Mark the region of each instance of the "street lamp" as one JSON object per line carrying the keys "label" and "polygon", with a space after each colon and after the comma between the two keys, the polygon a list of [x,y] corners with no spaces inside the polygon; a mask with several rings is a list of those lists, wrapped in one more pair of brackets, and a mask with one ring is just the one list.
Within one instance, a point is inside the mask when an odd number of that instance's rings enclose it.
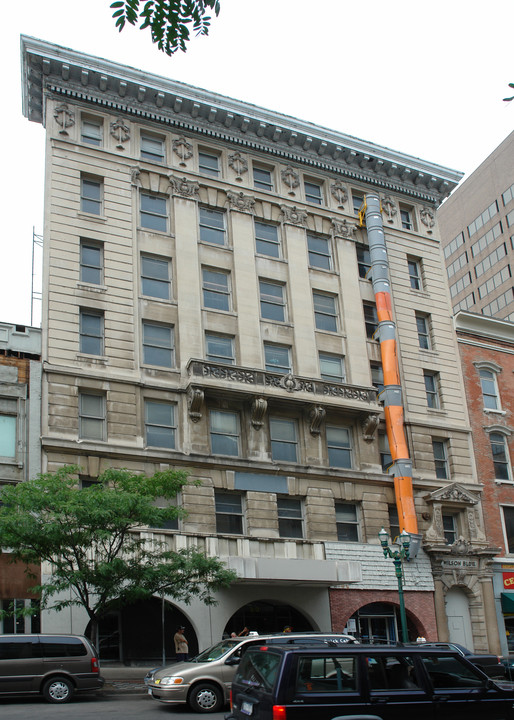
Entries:
{"label": "street lamp", "polygon": [[389,534],[383,527],[378,534],[385,558],[389,557],[393,560],[398,586],[402,639],[403,642],[408,642],[407,622],[403,591],[403,568],[402,564],[404,559],[409,560],[409,548],[411,540],[410,534],[403,530],[398,539],[398,542],[393,544],[399,549],[393,550],[389,547]]}

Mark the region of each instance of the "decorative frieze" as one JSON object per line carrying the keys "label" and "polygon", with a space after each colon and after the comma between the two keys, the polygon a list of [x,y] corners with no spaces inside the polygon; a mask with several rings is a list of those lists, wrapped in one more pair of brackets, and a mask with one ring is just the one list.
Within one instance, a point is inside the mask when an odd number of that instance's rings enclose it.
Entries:
{"label": "decorative frieze", "polygon": [[229,155],[228,162],[229,166],[233,169],[236,174],[236,182],[242,182],[242,175],[248,171],[248,162],[239,151]]}
{"label": "decorative frieze", "polygon": [[324,419],[326,414],[326,409],[319,405],[314,405],[310,407],[309,416],[309,427],[310,433],[314,436],[319,435],[321,431],[321,424]]}
{"label": "decorative frieze", "polygon": [[170,187],[173,195],[177,195],[188,199],[195,200],[199,199],[199,184],[195,181],[191,181],[184,177],[182,178],[178,178],[169,173],[168,178],[170,183]]}
{"label": "decorative frieze", "polygon": [[267,402],[264,398],[260,397],[255,397],[252,403],[251,412],[251,424],[256,430],[260,430],[264,424],[264,417],[266,413],[267,409]]}
{"label": "decorative frieze", "polygon": [[288,166],[281,171],[281,177],[283,182],[289,189],[289,195],[294,196],[295,194],[294,189],[298,187],[300,183],[300,175],[292,166]]}
{"label": "decorative frieze", "polygon": [[386,196],[382,199],[381,204],[382,210],[386,216],[387,222],[392,223],[394,222],[394,219],[397,213],[397,206],[393,200],[390,196]]}
{"label": "decorative frieze", "polygon": [[231,210],[236,210],[242,212],[246,212],[253,213],[255,209],[255,200],[252,196],[246,195],[243,192],[235,193],[228,191],[227,196]]}
{"label": "decorative frieze", "polygon": [[353,223],[348,223],[347,219],[340,220],[333,218],[331,220],[332,225],[332,229],[334,237],[339,237],[347,239],[355,240],[355,236],[357,229],[357,225]]}
{"label": "decorative frieze", "polygon": [[75,116],[73,111],[69,109],[68,105],[66,103],[62,103],[62,104],[56,107],[54,111],[54,117],[57,123],[62,129],[58,132],[64,136],[68,136],[67,128],[71,127],[75,125]]}
{"label": "decorative frieze", "polygon": [[344,209],[344,206],[348,199],[348,192],[346,186],[339,181],[333,182],[330,187],[330,191],[332,195],[336,201],[339,209]]}
{"label": "decorative frieze", "polygon": [[427,227],[427,230],[430,234],[432,231],[432,229],[435,225],[435,215],[432,209],[427,207],[423,207],[420,212],[420,218],[422,223]]}
{"label": "decorative frieze", "polygon": [[130,127],[126,124],[122,118],[117,118],[116,120],[110,123],[110,132],[111,136],[115,139],[116,143],[116,148],[121,150],[125,150],[125,144],[130,138]]}
{"label": "decorative frieze", "polygon": [[363,437],[366,442],[373,442],[375,435],[379,422],[379,414],[373,413],[368,415],[363,419],[362,423]]}
{"label": "decorative frieze", "polygon": [[140,177],[141,173],[141,169],[139,166],[135,166],[131,168],[130,167],[131,179],[131,185],[135,187],[140,187],[141,185],[141,179]]}
{"label": "decorative frieze", "polygon": [[306,220],[309,214],[305,211],[297,209],[296,206],[290,207],[285,205],[281,205],[282,218],[282,222],[291,224],[293,225],[305,227]]}
{"label": "decorative frieze", "polygon": [[193,145],[184,137],[182,136],[177,139],[174,139],[172,143],[172,149],[175,154],[179,159],[180,161],[179,165],[182,167],[187,167],[187,162],[193,155]]}
{"label": "decorative frieze", "polygon": [[204,393],[202,389],[195,387],[190,387],[187,395],[188,403],[188,411],[190,419],[195,423],[199,421],[202,417],[202,408],[204,400]]}

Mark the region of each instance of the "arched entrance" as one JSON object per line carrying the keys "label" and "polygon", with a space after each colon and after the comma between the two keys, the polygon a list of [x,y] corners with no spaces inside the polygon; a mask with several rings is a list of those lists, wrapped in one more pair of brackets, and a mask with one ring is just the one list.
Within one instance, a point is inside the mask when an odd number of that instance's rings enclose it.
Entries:
{"label": "arched entrance", "polygon": [[449,639],[452,642],[458,643],[472,650],[474,649],[473,638],[468,597],[464,591],[456,586],[446,592],[445,605],[448,623]]}
{"label": "arched entrance", "polygon": [[99,622],[99,653],[101,661],[122,662],[126,664],[166,663],[174,659],[175,655],[173,636],[178,626],[183,624],[189,645],[190,656],[198,653],[197,637],[190,623],[180,610],[165,600],[153,597],[147,600],[141,601],[109,613]]}
{"label": "arched entrance", "polygon": [[250,631],[255,631],[262,634],[282,632],[285,626],[289,625],[295,632],[310,631],[315,629],[302,613],[290,605],[274,600],[255,600],[242,607],[231,616],[224,630],[224,635],[229,635],[234,631],[237,635],[246,627]]}
{"label": "arched entrance", "polygon": [[[362,643],[375,643],[380,644],[394,642],[400,640],[400,624],[399,609],[394,604],[377,602],[365,605],[352,615],[347,626],[350,632],[358,638]],[[418,635],[417,629],[408,616],[407,619],[408,632],[410,640],[415,640]]]}

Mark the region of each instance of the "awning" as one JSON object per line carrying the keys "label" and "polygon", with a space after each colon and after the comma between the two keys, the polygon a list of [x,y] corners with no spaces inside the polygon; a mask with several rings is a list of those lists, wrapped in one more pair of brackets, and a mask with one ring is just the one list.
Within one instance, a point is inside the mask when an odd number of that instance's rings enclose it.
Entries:
{"label": "awning", "polygon": [[501,604],[502,612],[506,614],[514,614],[514,593],[501,593]]}

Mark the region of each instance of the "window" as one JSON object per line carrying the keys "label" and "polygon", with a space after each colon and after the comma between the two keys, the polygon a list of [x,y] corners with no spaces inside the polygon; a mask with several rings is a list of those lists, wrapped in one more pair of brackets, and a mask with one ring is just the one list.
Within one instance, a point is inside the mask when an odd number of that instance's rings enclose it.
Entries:
{"label": "window", "polygon": [[101,245],[88,240],[81,240],[80,245],[80,280],[83,282],[100,285],[103,279],[103,251]]}
{"label": "window", "polygon": [[402,230],[403,229],[411,230],[414,229],[413,222],[413,209],[400,205],[400,216]]}
{"label": "window", "polygon": [[468,227],[469,238],[479,230],[493,217],[498,213],[498,207],[496,199],[492,204],[477,217]]}
{"label": "window", "polygon": [[443,250],[445,259],[448,259],[459,247],[463,245],[465,241],[463,232],[460,232]]}
{"label": "window", "polygon": [[102,215],[102,196],[103,184],[101,180],[85,176],[81,176],[81,211],[97,215]]}
{"label": "window", "polygon": [[502,198],[504,206],[507,206],[510,201],[514,198],[514,184],[513,184],[502,194]]}
{"label": "window", "polygon": [[381,363],[375,363],[370,363],[371,377],[372,385],[377,388],[378,393],[382,392],[384,388],[384,383],[383,368]]}
{"label": "window", "polygon": [[437,479],[449,479],[449,472],[447,452],[447,443],[443,440],[432,440],[433,453],[436,475]]}
{"label": "window", "polygon": [[264,343],[265,369],[270,372],[274,372],[284,374],[292,373],[292,368],[290,351],[290,347],[286,346],[269,343]]}
{"label": "window", "polygon": [[510,265],[505,265],[500,271],[496,273],[484,283],[478,287],[478,291],[480,299],[487,298],[493,291],[511,278],[511,272]]}
{"label": "window", "polygon": [[489,316],[494,316],[496,315],[513,301],[513,288],[509,288],[509,290],[504,293],[497,298],[486,305],[482,309],[482,314]]}
{"label": "window", "polygon": [[280,258],[280,241],[277,226],[255,220],[256,253],[277,258]]}
{"label": "window", "polygon": [[415,290],[422,290],[421,269],[420,260],[411,259],[407,259],[408,271],[409,273],[410,287]]}
{"label": "window", "polygon": [[337,332],[337,321],[336,298],[335,296],[327,295],[317,292],[313,292],[313,297],[315,321],[316,329],[326,331],[333,332]]}
{"label": "window", "polygon": [[264,168],[258,167],[254,165],[253,168],[253,179],[254,187],[260,189],[271,191],[273,190],[273,178],[272,171]]}
{"label": "window", "polygon": [[496,223],[493,227],[476,241],[476,242],[472,244],[471,249],[472,257],[476,257],[478,255],[482,252],[500,236],[502,232],[502,227],[501,223]]}
{"label": "window", "polygon": [[223,246],[226,244],[225,219],[225,214],[223,211],[210,209],[200,206],[199,211],[200,222],[199,220],[200,238],[201,242]]}
{"label": "window", "polygon": [[242,498],[240,495],[232,493],[215,492],[216,533],[225,534],[234,534],[243,535],[243,517]]}
{"label": "window", "polygon": [[82,117],[81,128],[81,141],[94,146],[101,146],[103,138],[103,120],[96,118]]}
{"label": "window", "polygon": [[175,449],[175,436],[176,432],[175,413],[175,407],[173,404],[149,400],[145,400],[145,421],[146,443],[149,446],[171,449]]}
{"label": "window", "polygon": [[370,303],[364,302],[363,307],[366,335],[367,339],[374,339],[374,336],[378,329],[378,317],[375,303]]}
{"label": "window", "polygon": [[361,210],[363,210],[365,201],[364,194],[352,191],[351,195],[352,197],[352,203],[353,211],[354,215],[358,216]]}
{"label": "window", "polygon": [[211,449],[213,454],[220,455],[239,456],[240,449],[239,432],[239,419],[237,413],[224,411],[211,410],[210,415],[210,427]]}
{"label": "window", "polygon": [[224,271],[212,270],[204,268],[202,271],[203,283],[203,307],[221,311],[230,311],[230,298],[229,273]]}
{"label": "window", "polygon": [[454,306],[453,307],[454,314],[460,310],[467,310],[471,308],[475,303],[475,296],[474,292],[467,295]]}
{"label": "window", "polygon": [[337,536],[339,541],[346,542],[359,542],[359,527],[357,506],[355,504],[343,503],[335,503]]}
{"label": "window", "polygon": [[359,277],[364,278],[364,279],[368,278],[371,270],[371,259],[370,254],[369,247],[361,244],[356,244],[356,248],[358,267]]}
{"label": "window", "polygon": [[104,351],[104,322],[103,313],[99,311],[80,309],[80,352],[92,355],[103,355]]}
{"label": "window", "polygon": [[462,277],[450,286],[450,296],[453,298],[461,292],[468,286],[470,285],[472,281],[470,272],[466,272]]}
{"label": "window", "polygon": [[141,227],[161,232],[167,232],[167,203],[165,198],[155,195],[142,193],[140,197],[140,217]]}
{"label": "window", "polygon": [[143,363],[146,364],[170,368],[174,366],[174,334],[173,327],[164,325],[154,324],[144,320],[143,325]]}
{"label": "window", "polygon": [[101,395],[84,393],[80,393],[79,398],[79,437],[84,439],[101,440],[105,440],[105,397]]}
{"label": "window", "polygon": [[332,269],[331,244],[330,238],[328,238],[307,233],[307,238],[309,265],[312,267],[328,270]]}
{"label": "window", "polygon": [[283,285],[263,280],[259,280],[260,298],[260,309],[262,318],[282,322],[284,322],[286,318],[285,308],[284,289]]}
{"label": "window", "polygon": [[430,323],[429,316],[419,313],[415,313],[416,324],[417,330],[419,348],[423,349],[431,349],[430,334]]}
{"label": "window", "polygon": [[490,440],[496,480],[510,481],[511,479],[510,465],[507,438],[503,433],[491,432],[490,435]]}
{"label": "window", "polygon": [[444,536],[446,544],[451,545],[456,541],[457,537],[456,517],[451,514],[446,514],[443,512],[442,516],[443,528]]}
{"label": "window", "polygon": [[503,243],[494,250],[475,266],[475,274],[478,280],[478,278],[499,263],[501,259],[507,255],[506,243]]}
{"label": "window", "polygon": [[14,415],[6,415],[2,414],[0,417],[0,457],[5,458],[16,458],[16,434],[17,417]]}
{"label": "window", "polygon": [[341,356],[324,353],[319,352],[320,374],[321,378],[330,382],[337,382],[342,383],[346,381],[345,374],[344,358]]}
{"label": "window", "polygon": [[508,553],[514,553],[514,507],[508,506],[502,506],[501,508],[503,517],[506,546]]}
{"label": "window", "polygon": [[165,159],[165,145],[163,137],[159,137],[142,134],[140,139],[141,141],[141,158],[154,162],[163,163]]}
{"label": "window", "polygon": [[396,505],[389,505],[388,508],[389,522],[390,536],[393,541],[400,535],[400,527],[399,523],[398,510]]}
{"label": "window", "polygon": [[234,337],[221,335],[206,332],[205,336],[206,348],[206,357],[208,361],[226,364],[235,364],[234,345]]}
{"label": "window", "polygon": [[392,464],[392,456],[390,450],[387,433],[383,431],[379,431],[378,436],[378,442],[382,472],[387,473],[389,469]]}
{"label": "window", "polygon": [[483,399],[485,409],[494,410],[499,410],[500,408],[499,396],[497,382],[497,373],[485,368],[479,368],[479,374]]}
{"label": "window", "polygon": [[438,373],[430,371],[425,371],[423,372],[427,404],[427,406],[432,409],[440,409],[440,398],[439,377]]}
{"label": "window", "polygon": [[296,424],[294,420],[270,418],[271,457],[275,461],[290,462],[297,463],[297,444],[298,446]]}
{"label": "window", "polygon": [[170,300],[170,272],[169,261],[149,256],[141,256],[141,272],[142,294],[146,296],[166,300]]}
{"label": "window", "polygon": [[219,156],[215,154],[204,151],[199,151],[199,172],[202,174],[214,177],[219,177],[220,173],[220,169]]}
{"label": "window", "polygon": [[305,197],[307,202],[314,204],[321,205],[323,200],[322,195],[322,186],[319,182],[305,180],[304,183]]}
{"label": "window", "polygon": [[352,468],[352,463],[351,437],[349,428],[336,427],[332,426],[326,426],[326,433],[329,467],[348,468]]}
{"label": "window", "polygon": [[288,497],[277,497],[277,507],[279,531],[279,536],[283,538],[303,538],[303,521],[301,500]]}

